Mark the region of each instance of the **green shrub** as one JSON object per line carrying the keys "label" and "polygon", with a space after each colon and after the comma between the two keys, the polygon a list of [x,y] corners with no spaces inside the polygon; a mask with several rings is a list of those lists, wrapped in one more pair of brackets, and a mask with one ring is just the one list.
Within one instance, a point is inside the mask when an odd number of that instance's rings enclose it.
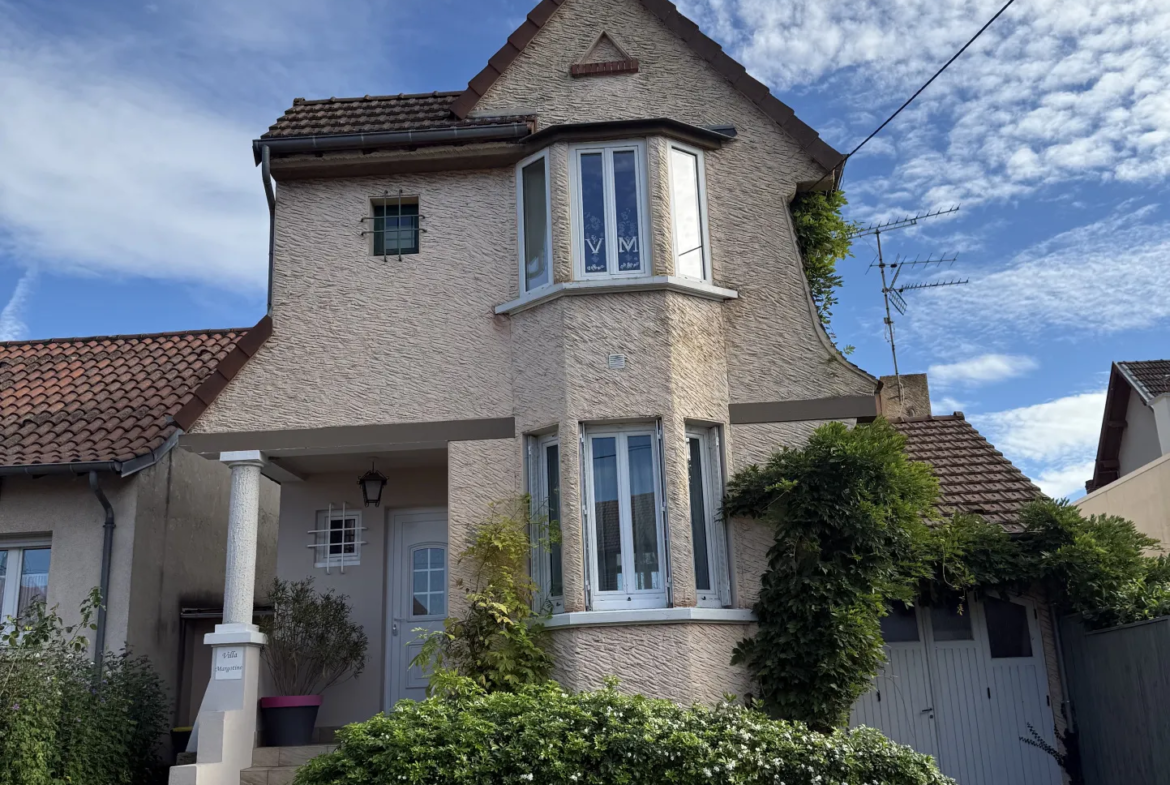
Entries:
{"label": "green shrub", "polygon": [[336,752],[313,759],[297,773],[296,785],[427,783],[438,785],[491,785],[506,783],[574,785],[644,785],[719,783],[809,785],[880,783],[884,785],[943,785],[949,782],[927,756],[895,744],[871,728],[820,735],[799,724],[771,720],[760,713],[734,705],[683,708],[671,702],[621,694],[612,685],[602,691],[572,694],[551,683],[524,687],[513,693],[487,693],[464,679],[449,694],[420,702],[402,701],[393,712],[341,729]]}
{"label": "green shrub", "polygon": [[96,591],[82,608],[82,624],[69,627],[63,625],[55,610],[35,603],[21,620],[7,620],[11,626],[0,654],[0,738],[0,785],[59,785],[65,783],[112,785],[143,785],[157,781],[162,771],[157,749],[168,724],[170,709],[161,682],[145,659],[110,653],[105,656],[100,675],[86,652],[87,642],[81,633],[88,628],[98,601]]}
{"label": "green shrub", "polygon": [[858,226],[843,219],[842,208],[848,204],[844,192],[837,190],[830,192],[821,191],[798,193],[791,204],[793,224],[811,296],[822,324],[829,329],[833,307],[837,302],[835,291],[843,282],[836,270],[836,263],[852,255],[850,233]]}

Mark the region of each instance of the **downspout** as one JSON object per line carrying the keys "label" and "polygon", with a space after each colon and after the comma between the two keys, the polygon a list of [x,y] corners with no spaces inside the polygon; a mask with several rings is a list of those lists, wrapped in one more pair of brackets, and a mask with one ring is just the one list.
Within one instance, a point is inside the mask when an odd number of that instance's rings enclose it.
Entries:
{"label": "downspout", "polygon": [[95,671],[100,675],[104,657],[109,589],[115,516],[113,508],[100,486],[97,471],[89,471],[89,485],[105,512],[101,566],[100,571],[100,583],[101,603],[98,608],[97,623],[95,634],[94,661]]}
{"label": "downspout", "polygon": [[264,188],[268,204],[270,216],[269,226],[268,265],[267,314],[271,317],[273,309],[274,244],[275,220],[276,202],[270,174],[270,151],[268,145],[262,145],[261,150],[261,166]]}

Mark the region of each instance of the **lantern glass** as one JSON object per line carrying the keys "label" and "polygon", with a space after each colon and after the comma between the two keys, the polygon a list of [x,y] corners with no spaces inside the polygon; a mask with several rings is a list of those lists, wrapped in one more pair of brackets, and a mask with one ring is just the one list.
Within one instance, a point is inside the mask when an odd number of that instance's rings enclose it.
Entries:
{"label": "lantern glass", "polygon": [[363,500],[367,507],[371,506],[376,507],[380,506],[381,499],[383,490],[387,482],[387,478],[378,471],[372,469],[359,479],[359,484],[362,488]]}

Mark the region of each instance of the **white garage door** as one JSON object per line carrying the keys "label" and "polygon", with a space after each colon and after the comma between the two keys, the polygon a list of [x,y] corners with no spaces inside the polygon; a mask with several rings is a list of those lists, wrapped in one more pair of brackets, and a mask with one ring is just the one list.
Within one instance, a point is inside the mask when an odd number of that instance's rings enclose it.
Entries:
{"label": "white garage door", "polygon": [[1033,605],[1027,600],[1006,601],[989,598],[983,602],[967,602],[961,613],[957,607],[895,608],[882,622],[888,661],[876,679],[872,690],[854,705],[850,725],[866,725],[880,729],[891,738],[935,757],[942,771],[962,785],[1060,785],[1062,778],[1053,758],[1020,740],[1029,737],[1029,722],[1050,744],[1054,742],[1042,646]]}

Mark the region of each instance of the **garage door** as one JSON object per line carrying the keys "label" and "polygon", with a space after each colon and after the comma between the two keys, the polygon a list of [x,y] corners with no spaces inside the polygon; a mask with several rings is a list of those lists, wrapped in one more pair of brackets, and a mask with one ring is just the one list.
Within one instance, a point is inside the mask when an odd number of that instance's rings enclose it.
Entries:
{"label": "garage door", "polygon": [[1027,600],[988,599],[982,602],[968,601],[961,610],[957,605],[913,609],[898,605],[882,622],[888,661],[873,683],[875,687],[854,706],[850,724],[876,727],[894,740],[936,757],[941,770],[962,785],[1061,785],[1059,766],[1046,753],[1022,742],[1030,724],[1051,744],[1054,740],[1041,643],[1034,606]]}

